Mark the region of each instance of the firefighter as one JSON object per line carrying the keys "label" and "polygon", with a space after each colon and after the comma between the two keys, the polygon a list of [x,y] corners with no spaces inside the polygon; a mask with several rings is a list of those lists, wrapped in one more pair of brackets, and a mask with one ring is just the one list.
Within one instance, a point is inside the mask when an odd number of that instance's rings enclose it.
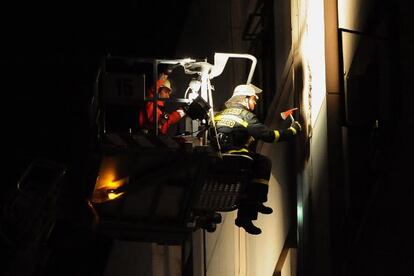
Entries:
{"label": "firefighter", "polygon": [[[159,133],[164,135],[168,134],[168,130],[170,126],[179,122],[186,114],[183,108],[180,108],[170,113],[165,112],[165,102],[160,99],[157,103],[157,107],[158,125]],[[153,127],[154,120],[153,119],[153,102],[147,102],[145,109],[140,110],[139,115],[139,120],[138,124],[140,128],[146,131],[150,131]],[[164,74],[161,74],[157,82],[157,86],[158,96],[161,99],[169,99],[172,92],[171,82],[168,79],[168,75]],[[148,97],[154,97],[154,90],[150,89],[148,93]]]}
{"label": "firefighter", "polygon": [[216,141],[220,144],[220,148],[223,153],[231,153],[247,155],[254,159],[253,166],[253,179],[247,186],[245,192],[242,194],[235,223],[239,227],[243,227],[249,233],[253,235],[257,235],[261,233],[261,229],[255,226],[251,221],[257,219],[258,213],[269,214],[273,213],[273,209],[262,204],[267,201],[268,185],[271,173],[271,163],[270,159],[253,151],[251,148],[253,140],[262,140],[269,143],[285,141],[290,139],[296,135],[301,129],[301,125],[295,120],[290,128],[274,130],[269,128],[259,121],[254,112],[258,98],[257,94],[261,93],[262,90],[251,84],[243,84],[235,87],[232,97],[225,104],[225,109],[214,116],[217,134],[213,130],[211,138],[212,144]]}

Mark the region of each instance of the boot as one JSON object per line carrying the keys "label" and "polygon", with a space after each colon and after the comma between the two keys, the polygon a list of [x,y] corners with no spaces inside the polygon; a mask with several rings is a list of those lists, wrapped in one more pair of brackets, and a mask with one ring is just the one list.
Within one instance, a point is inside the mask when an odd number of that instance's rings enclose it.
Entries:
{"label": "boot", "polygon": [[271,214],[273,211],[273,209],[262,204],[267,201],[267,195],[269,187],[268,185],[260,183],[255,183],[256,194],[258,202],[257,207],[258,212],[262,213],[263,214]]}
{"label": "boot", "polygon": [[218,224],[222,222],[222,217],[220,213],[215,212],[211,214],[210,213],[209,218],[210,220],[215,223]]}
{"label": "boot", "polygon": [[253,221],[237,218],[236,217],[235,224],[239,227],[241,227],[245,229],[245,231],[252,235],[258,235],[262,232],[260,228],[256,227],[252,222]]}
{"label": "boot", "polygon": [[208,232],[212,233],[213,232],[216,230],[216,224],[212,222],[210,223],[204,227],[202,228],[204,229]]}
{"label": "boot", "polygon": [[258,212],[259,212],[263,214],[270,214],[274,211],[273,210],[271,207],[266,207],[268,206],[263,205],[263,203],[259,203],[257,207]]}

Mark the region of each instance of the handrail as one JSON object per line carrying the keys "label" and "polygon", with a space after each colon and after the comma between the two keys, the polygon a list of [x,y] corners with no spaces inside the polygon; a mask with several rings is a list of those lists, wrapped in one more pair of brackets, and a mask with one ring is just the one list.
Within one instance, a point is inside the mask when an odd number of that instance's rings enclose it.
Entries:
{"label": "handrail", "polygon": [[[257,64],[257,58],[250,54],[228,53],[215,53],[214,60],[214,65],[209,63],[206,61],[197,61],[194,59],[189,58],[175,59],[162,59],[140,58],[113,56],[107,55],[102,65],[101,72],[106,73],[106,61],[122,62],[126,62],[128,66],[133,66],[138,64],[136,63],[147,63],[148,66],[152,65],[153,82],[153,86],[156,91],[157,87],[158,75],[159,73],[158,68],[160,64],[174,65],[172,67],[182,66],[186,74],[198,74],[201,79],[201,97],[209,103],[211,108],[209,112],[211,117],[213,114],[213,99],[211,89],[210,80],[220,75],[223,71],[229,58],[243,58],[251,60],[252,62],[246,84],[250,84]],[[146,96],[147,88],[143,88],[142,102],[152,102],[156,106],[159,101],[179,103],[191,103],[190,99],[183,98],[165,99],[160,99],[157,91],[150,97]],[[156,107],[152,110],[154,134],[157,136],[159,133],[159,120]],[[103,120],[103,131],[106,132],[105,124],[105,120]],[[102,116],[105,117],[105,110],[102,110]]]}
{"label": "handrail", "polygon": [[257,65],[257,59],[253,55],[247,54],[227,53],[215,53],[214,60],[214,67],[210,75],[213,77],[220,75],[224,69],[225,65],[227,62],[228,58],[232,57],[235,58],[244,58],[249,59],[253,62],[252,63],[247,80],[246,84],[250,84],[252,80],[256,65]]}

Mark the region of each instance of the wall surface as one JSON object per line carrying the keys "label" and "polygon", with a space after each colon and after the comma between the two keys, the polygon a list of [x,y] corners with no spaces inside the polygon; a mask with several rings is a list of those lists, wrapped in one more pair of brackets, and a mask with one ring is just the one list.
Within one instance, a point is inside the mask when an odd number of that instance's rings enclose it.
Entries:
{"label": "wall surface", "polygon": [[[406,93],[413,88],[411,64],[413,60],[411,48],[413,44],[412,23],[409,19],[411,12],[408,1],[355,1],[338,1],[338,28],[342,28],[342,44],[338,44],[340,51],[338,60],[343,60],[343,79],[338,80],[343,83],[342,92],[346,102],[332,101],[331,107],[346,107],[345,112],[331,108],[330,118],[344,115],[345,119],[335,125],[342,125],[342,139],[337,139],[344,149],[342,171],[331,182],[337,195],[334,207],[337,217],[335,221],[336,225],[341,225],[341,229],[334,229],[336,235],[334,247],[342,249],[333,254],[337,260],[334,264],[343,275],[402,275],[413,272],[407,256],[411,255],[412,229],[408,227],[405,218],[409,209],[407,202],[412,202],[412,185],[400,179],[409,179],[410,163],[413,148],[404,133],[413,123],[412,108],[409,107],[412,101],[411,93]],[[330,151],[336,154],[335,150],[341,146],[337,143],[338,147],[330,146]],[[336,130],[336,136],[341,132]]]}
{"label": "wall surface", "polygon": [[[254,223],[264,231],[260,236],[252,236],[234,226],[235,212],[223,214],[224,221],[215,232],[206,234],[206,261],[207,275],[273,275],[277,264],[282,258],[281,254],[284,248],[297,246],[288,242],[289,232],[296,233],[295,223],[299,219],[300,226],[301,252],[297,256],[303,256],[304,252],[309,252],[312,245],[309,241],[308,233],[316,229],[318,235],[326,237],[325,241],[317,246],[318,253],[325,257],[328,253],[329,232],[326,227],[327,213],[322,213],[315,217],[317,223],[310,225],[307,221],[312,208],[321,208],[327,211],[327,150],[324,46],[324,12],[324,1],[303,1],[275,1],[273,13],[275,20],[274,33],[276,44],[276,53],[274,78],[277,80],[273,100],[267,111],[266,124],[274,128],[285,128],[288,124],[280,119],[279,113],[294,106],[299,107],[301,111],[295,116],[303,122],[304,132],[296,141],[276,144],[258,144],[258,151],[272,159],[272,174],[270,182],[269,198],[267,205],[275,209],[272,215],[261,215]],[[234,34],[241,34],[248,13],[253,11],[254,3],[249,5],[232,1],[228,2],[224,1],[222,9],[230,9],[233,17],[238,14],[239,20],[234,25],[218,20],[211,25],[221,26],[212,33],[208,43],[204,45],[206,52],[227,47],[228,51],[243,53],[246,49]],[[296,275],[296,264],[303,266],[296,258],[296,254],[290,254],[283,264],[282,271],[288,275]],[[203,275],[202,241],[198,243],[196,258],[199,262],[194,264],[196,275]],[[220,36],[224,33],[233,34],[233,41],[212,38]],[[328,275],[329,268],[320,268],[321,275]],[[202,18],[199,13],[197,21],[209,16],[206,9]],[[228,78],[224,81],[231,88],[233,78]],[[202,233],[196,233],[193,238],[202,240]],[[198,9],[202,3],[195,0],[194,4]],[[248,8],[244,13],[240,10],[242,6]],[[183,45],[187,45],[183,34]]]}

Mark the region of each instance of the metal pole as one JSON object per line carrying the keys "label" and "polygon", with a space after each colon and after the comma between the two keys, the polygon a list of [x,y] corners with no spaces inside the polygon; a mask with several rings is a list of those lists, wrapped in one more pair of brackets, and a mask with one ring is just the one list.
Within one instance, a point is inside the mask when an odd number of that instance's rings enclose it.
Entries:
{"label": "metal pole", "polygon": [[158,135],[158,118],[157,114],[158,108],[158,91],[157,87],[158,75],[158,65],[159,61],[157,60],[156,59],[153,63],[153,67],[154,83],[154,93],[152,103],[153,101],[153,122],[154,132],[157,137]]}

